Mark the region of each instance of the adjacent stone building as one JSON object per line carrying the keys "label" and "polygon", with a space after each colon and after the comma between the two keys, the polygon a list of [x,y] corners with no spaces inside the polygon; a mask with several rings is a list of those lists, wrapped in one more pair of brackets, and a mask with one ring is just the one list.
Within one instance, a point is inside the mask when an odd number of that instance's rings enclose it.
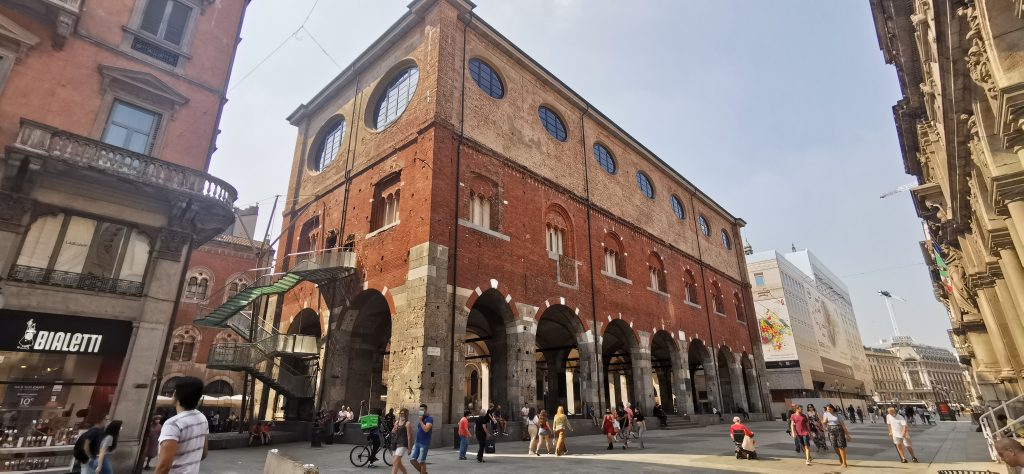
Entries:
{"label": "adjacent stone building", "polygon": [[[11,0],[0,2],[0,288],[0,397],[5,420],[15,419],[20,436],[44,431],[55,445],[104,416],[123,421],[120,439],[112,458],[117,472],[132,472],[143,440],[144,426],[159,389],[159,376],[177,301],[192,250],[210,240],[232,224],[235,189],[207,173],[246,0]],[[20,467],[46,465],[57,469],[70,460],[70,444],[43,448],[0,448],[0,463],[17,456],[43,458]]]}
{"label": "adjacent stone building", "polygon": [[888,349],[864,346],[864,350],[870,371],[874,390],[871,398],[877,403],[895,403],[901,401],[913,400],[909,395],[906,377],[901,357]]}
{"label": "adjacent stone building", "polygon": [[782,413],[788,409],[794,398],[823,398],[847,401],[860,406],[874,390],[850,296],[844,283],[807,249],[789,253],[782,254],[775,251],[750,252],[746,257],[753,293],[761,344],[767,370],[767,381],[773,405],[773,413]]}
{"label": "adjacent stone building", "polygon": [[868,360],[875,389],[873,396],[874,400],[881,403],[946,401],[968,405],[973,402],[974,391],[965,380],[964,373],[966,368],[951,351],[943,348],[915,343],[911,337],[899,336],[887,342],[885,347],[863,347]]}
{"label": "adjacent stone building", "polygon": [[918,214],[926,222],[926,239],[921,245],[923,256],[929,264],[936,297],[948,308],[952,329],[952,342],[962,360],[971,365],[983,397],[990,403],[1021,395],[1021,378],[1024,374],[1024,252],[1024,76],[1024,64],[1018,59],[1024,51],[1024,16],[1020,1],[994,0],[951,1],[945,0],[870,1],[880,45],[886,62],[895,66],[903,97],[892,107],[906,172],[916,177],[918,185],[910,191]]}
{"label": "adjacent stone building", "polygon": [[[323,347],[322,354],[258,348],[212,349],[219,365],[264,374],[266,366],[245,366],[253,350],[284,368],[288,379],[320,377],[316,392],[261,375],[287,392],[286,417],[307,418],[314,409],[366,403],[371,408],[428,405],[439,423],[454,423],[466,407],[493,402],[514,410],[527,401],[552,410],[562,404],[575,414],[627,400],[649,411],[656,402],[678,413],[710,413],[710,409],[764,411],[763,369],[739,231],[745,225],[472,12],[473,4],[463,0],[416,0],[404,16],[320,92],[288,118],[299,130],[285,210],[278,271],[283,275],[261,319],[269,323],[278,341],[289,335],[315,338]],[[248,295],[203,319],[203,324],[225,324]]]}

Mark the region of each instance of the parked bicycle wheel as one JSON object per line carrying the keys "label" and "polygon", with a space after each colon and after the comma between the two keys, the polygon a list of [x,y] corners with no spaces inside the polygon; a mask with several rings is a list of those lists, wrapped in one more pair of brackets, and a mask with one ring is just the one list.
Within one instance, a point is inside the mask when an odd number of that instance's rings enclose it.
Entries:
{"label": "parked bicycle wheel", "polygon": [[379,452],[382,459],[387,466],[392,466],[393,456],[393,451],[391,447],[382,447]]}
{"label": "parked bicycle wheel", "polygon": [[366,465],[369,461],[370,457],[370,449],[365,446],[355,446],[350,452],[350,461],[354,466],[358,467],[362,467]]}

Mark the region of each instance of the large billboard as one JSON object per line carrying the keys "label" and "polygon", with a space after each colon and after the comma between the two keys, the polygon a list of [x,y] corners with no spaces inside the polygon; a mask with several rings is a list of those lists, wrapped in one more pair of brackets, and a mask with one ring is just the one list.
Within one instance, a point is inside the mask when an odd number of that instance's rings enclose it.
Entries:
{"label": "large billboard", "polygon": [[793,333],[793,328],[784,298],[764,300],[757,302],[759,331],[766,368],[783,368],[799,366],[796,344]]}

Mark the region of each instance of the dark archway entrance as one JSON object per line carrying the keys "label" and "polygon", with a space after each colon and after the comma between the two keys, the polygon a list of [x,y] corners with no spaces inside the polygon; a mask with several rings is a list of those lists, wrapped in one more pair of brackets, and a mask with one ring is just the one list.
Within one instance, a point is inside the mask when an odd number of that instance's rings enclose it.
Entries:
{"label": "dark archway entrance", "polygon": [[543,312],[539,318],[535,340],[535,367],[537,408],[546,410],[553,415],[558,406],[564,406],[568,413],[582,413],[584,400],[581,385],[589,368],[587,357],[580,358],[579,337],[585,332],[574,311],[564,305],[552,305]]}
{"label": "dark archway entrance", "polygon": [[683,394],[674,393],[677,382],[675,379],[679,355],[679,350],[675,340],[666,331],[657,331],[651,341],[651,365],[654,384],[657,390],[656,402],[662,405],[664,411],[671,413],[677,412],[677,398]]}
{"label": "dark archway entrance", "polygon": [[324,405],[336,410],[339,405],[350,405],[357,416],[378,408],[383,409],[387,400],[388,367],[392,329],[392,316],[386,298],[377,290],[366,290],[358,295],[335,329],[330,332],[331,344],[338,344],[331,349],[331,358],[338,368],[330,371],[325,381],[329,388],[324,393]]}
{"label": "dark archway entrance", "polygon": [[688,352],[689,373],[691,384],[691,395],[695,413],[704,414],[711,413],[712,403],[711,392],[708,385],[708,372],[713,370],[711,366],[712,362],[710,353],[702,341],[698,339],[694,339],[689,343]]}
{"label": "dark archway entrance", "polygon": [[510,405],[509,380],[509,360],[514,357],[509,352],[509,344],[506,328],[513,324],[514,318],[502,294],[496,290],[490,289],[481,294],[474,303],[468,315],[463,353],[466,364],[465,370],[478,369],[479,390],[472,401],[473,405],[466,404],[466,408],[478,413],[490,403],[503,406],[503,413],[510,414],[514,408]]}
{"label": "dark archway entrance", "polygon": [[732,368],[734,364],[732,362],[732,353],[724,346],[717,351],[717,362],[720,393],[723,406],[718,408],[723,412],[733,412],[737,407],[737,401],[734,395],[734,384],[740,382],[734,380]]}
{"label": "dark archway entrance", "polygon": [[[292,355],[281,354],[280,364],[282,372],[287,372],[288,376],[282,375],[281,379],[286,377],[298,380],[303,380],[312,385],[316,385],[319,368],[318,358],[314,356],[299,357]],[[280,394],[276,394],[270,413],[275,413],[282,403],[285,419],[292,420],[312,420],[315,411],[314,398],[287,398]],[[292,319],[287,330],[287,334],[309,336],[319,341],[322,334],[320,315],[314,310],[310,308],[301,309]]]}
{"label": "dark archway entrance", "polygon": [[603,334],[601,347],[602,365],[605,376],[605,398],[611,407],[616,407],[624,403],[636,404],[636,393],[634,389],[634,376],[647,378],[647,374],[633,374],[633,367],[632,352],[636,344],[634,333],[626,322],[616,319],[607,325]]}

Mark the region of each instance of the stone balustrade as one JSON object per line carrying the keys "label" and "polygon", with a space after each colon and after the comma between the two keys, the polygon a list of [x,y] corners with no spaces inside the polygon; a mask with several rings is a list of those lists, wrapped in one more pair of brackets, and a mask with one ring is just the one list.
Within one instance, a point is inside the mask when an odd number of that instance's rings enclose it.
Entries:
{"label": "stone balustrade", "polygon": [[[218,202],[230,210],[237,197],[237,191],[229,184],[204,172],[165,161],[29,120],[23,118],[17,140],[13,146],[22,152],[51,158],[86,168],[95,169],[140,182],[157,186],[188,195],[212,200]],[[64,0],[70,3],[77,3],[81,0]]]}

